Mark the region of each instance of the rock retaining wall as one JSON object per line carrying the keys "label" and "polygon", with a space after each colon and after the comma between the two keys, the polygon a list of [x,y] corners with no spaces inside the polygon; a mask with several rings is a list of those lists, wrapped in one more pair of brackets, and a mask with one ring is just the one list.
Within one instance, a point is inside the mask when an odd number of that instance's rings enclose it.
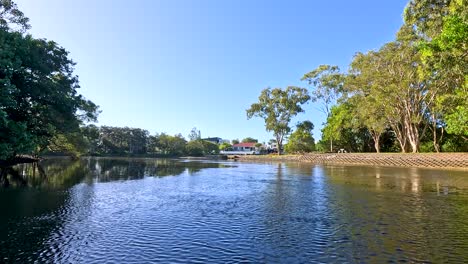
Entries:
{"label": "rock retaining wall", "polygon": [[468,153],[429,153],[413,154],[391,153],[332,153],[328,154],[315,154],[293,155],[274,156],[270,155],[248,156],[239,157],[240,160],[265,161],[279,161],[300,162],[304,162],[322,164],[343,164],[361,165],[384,166],[407,167],[445,168],[453,168],[468,169]]}

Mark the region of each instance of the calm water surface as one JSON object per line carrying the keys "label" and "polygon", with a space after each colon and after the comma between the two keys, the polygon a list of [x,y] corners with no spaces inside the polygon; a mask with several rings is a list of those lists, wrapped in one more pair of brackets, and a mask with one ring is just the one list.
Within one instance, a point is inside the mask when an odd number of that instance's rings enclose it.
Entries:
{"label": "calm water surface", "polygon": [[0,189],[0,262],[77,263],[150,263],[159,262],[184,263],[188,262],[247,263],[361,262],[368,263],[397,262],[434,262],[459,263],[468,262],[468,173],[464,171],[445,171],[418,169],[328,166],[301,164],[215,162],[198,162],[146,159],[88,159],[77,161],[54,159],[35,165],[18,166],[9,175],[10,187]]}

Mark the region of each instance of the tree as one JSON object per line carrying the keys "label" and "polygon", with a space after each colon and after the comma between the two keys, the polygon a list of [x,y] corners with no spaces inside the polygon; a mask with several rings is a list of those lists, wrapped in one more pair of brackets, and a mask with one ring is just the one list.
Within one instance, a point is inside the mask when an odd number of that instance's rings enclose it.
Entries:
{"label": "tree", "polygon": [[[331,108],[330,114],[325,125],[322,130],[322,140],[335,141],[335,147],[339,146],[336,141],[343,141],[346,134],[349,134],[349,129],[353,126],[351,125],[353,117],[350,105],[346,103],[341,103],[343,104],[336,105]],[[345,147],[349,150],[352,144],[352,143]],[[330,152],[334,152],[334,148],[330,148]],[[341,147],[344,146],[340,143]]]}
{"label": "tree", "polygon": [[238,144],[241,142],[237,139],[234,139],[231,141],[232,145]]}
{"label": "tree", "polygon": [[[343,83],[345,79],[345,75],[341,73],[338,66],[320,65],[319,67],[310,72],[305,74],[301,79],[303,81],[307,81],[310,86],[312,86],[312,96],[311,98],[313,102],[321,102],[321,111],[326,114],[327,118],[331,115],[331,107],[336,103],[338,99],[341,95],[343,90]],[[333,138],[330,138],[330,151],[334,150],[333,149]]]}
{"label": "tree", "polygon": [[314,127],[313,123],[309,121],[304,121],[297,124],[296,129],[289,138],[288,142],[285,146],[286,152],[291,153],[295,153],[300,152],[298,153],[310,152],[315,151],[315,141],[312,134],[312,131]]}
{"label": "tree", "polygon": [[68,52],[54,42],[41,39],[35,39],[30,35],[25,35],[11,28],[8,23],[16,23],[24,29],[28,28],[27,19],[17,9],[13,2],[4,0],[0,2],[0,73],[0,132],[0,159],[11,159],[18,154],[37,154],[48,147],[55,135],[74,133],[78,131],[83,122],[96,120],[98,112],[95,104],[78,94],[78,77],[73,74],[75,64],[68,56]]}
{"label": "tree", "polygon": [[203,147],[203,151],[205,155],[210,155],[219,154],[219,146],[216,144],[208,141],[202,140],[201,139]]}
{"label": "tree", "polygon": [[63,134],[57,134],[53,136],[48,147],[48,150],[54,153],[66,154],[71,156],[72,158],[76,159],[82,155],[88,152],[89,148],[89,143],[80,131],[71,133]]}
{"label": "tree", "polygon": [[199,129],[198,131],[196,127],[193,127],[188,136],[189,140],[192,141],[201,139],[201,133]]}
{"label": "tree", "polygon": [[190,140],[186,145],[186,153],[190,156],[203,156],[204,154],[204,149],[203,144],[201,140]]}
{"label": "tree", "polygon": [[85,139],[87,143],[88,148],[87,151],[88,154],[98,154],[99,150],[99,143],[100,143],[99,139],[100,135],[100,128],[95,125],[90,125],[82,126],[81,129],[81,133],[80,133]]}
{"label": "tree", "polygon": [[146,130],[141,129],[137,128],[127,129],[128,145],[128,152],[131,154],[145,154],[147,150],[146,149],[149,132]]}
{"label": "tree", "polygon": [[226,150],[228,148],[232,147],[232,145],[226,142],[224,142],[219,145],[219,150]]}
{"label": "tree", "polygon": [[347,101],[331,107],[331,114],[327,120],[326,124],[322,130],[322,142],[318,142],[318,146],[323,150],[323,140],[330,140],[331,137],[334,142],[334,147],[333,152],[340,148],[354,152],[368,152],[372,150],[372,138],[369,132],[369,129],[362,125],[360,118],[355,112],[356,110],[354,105]]}
{"label": "tree", "polygon": [[195,140],[188,142],[186,146],[186,153],[191,156],[200,156],[213,154],[217,154],[219,153],[219,149],[217,144],[203,140]]}
{"label": "tree", "polygon": [[291,118],[304,111],[301,106],[310,100],[310,96],[308,94],[306,89],[292,86],[288,86],[285,90],[278,88],[273,89],[269,88],[263,90],[260,95],[257,103],[252,104],[250,108],[246,110],[248,119],[256,116],[264,119],[267,131],[272,131],[278,143],[278,156],[281,153],[284,137],[290,133],[291,129],[289,125]]}
{"label": "tree", "polygon": [[[429,82],[418,75],[421,63],[420,55],[413,44],[417,37],[410,31],[400,33],[400,40],[386,44],[378,51],[372,51],[365,54],[358,53],[355,57],[352,66],[356,87],[351,91],[362,97],[358,103],[371,108],[372,112],[363,118],[378,117],[373,120],[368,120],[368,126],[372,124],[372,129],[376,128],[374,135],[375,140],[383,128],[383,124],[387,123],[395,133],[403,152],[409,151],[418,152],[421,140],[427,128],[426,116],[438,93],[438,89],[432,89]],[[386,122],[381,119],[384,115]]]}
{"label": "tree", "polygon": [[248,138],[245,138],[240,142],[245,143],[258,143],[258,140],[250,137],[246,137]]}
{"label": "tree", "polygon": [[15,26],[19,27],[19,32],[24,32],[30,28],[29,22],[29,18],[25,17],[23,13],[19,10],[14,2],[10,0],[0,0],[0,30],[4,30],[7,31],[11,30]]}
{"label": "tree", "polygon": [[113,127],[103,126],[100,130],[100,141],[102,152],[106,154],[119,154],[123,155],[132,154],[145,154],[147,150],[149,131],[137,128],[119,127]]}
{"label": "tree", "polygon": [[181,155],[185,153],[185,146],[187,142],[180,133],[174,136],[168,135],[164,133],[153,136],[150,141],[153,147],[152,152],[158,152],[164,155],[173,156],[177,156]]}
{"label": "tree", "polygon": [[159,151],[159,135],[157,134],[155,135],[150,135],[148,138],[147,143],[147,147],[146,147],[148,155],[149,154],[157,154]]}
{"label": "tree", "polygon": [[339,66],[324,65],[320,65],[319,67],[310,72],[305,74],[301,79],[303,81],[307,81],[309,85],[311,85],[313,89],[311,93],[312,94],[311,99],[314,102],[321,101],[322,105],[321,109],[328,117],[330,114],[330,109],[333,104],[335,104],[341,93],[342,92],[343,84],[345,77],[340,71]]}
{"label": "tree", "polygon": [[374,148],[378,154],[380,151],[380,138],[388,126],[388,123],[385,114],[385,110],[382,101],[385,98],[379,98],[380,94],[373,91],[374,86],[377,82],[375,81],[378,77],[374,69],[375,65],[372,57],[374,53],[371,52],[368,54],[357,53],[352,61],[349,72],[345,82],[345,88],[348,94],[352,95],[346,100],[347,105],[351,105],[350,110],[350,115],[355,117],[350,125],[355,128],[366,127],[373,138],[374,144]]}
{"label": "tree", "polygon": [[464,0],[410,0],[404,11],[404,19],[406,25],[412,25],[417,34],[425,37],[431,39],[439,35],[444,23],[443,19],[449,15],[450,10],[450,6],[458,3],[461,5]]}
{"label": "tree", "polygon": [[[434,105],[432,105],[430,118],[432,125],[434,147],[438,151],[445,125],[447,132],[459,135],[468,141],[468,46],[468,12],[466,0],[449,0],[445,1],[425,0],[412,0],[405,11],[405,25],[412,28],[416,34],[422,36],[418,46],[422,56],[422,78],[429,80],[434,88],[440,91]],[[437,135],[438,129],[442,132],[439,139]]]}

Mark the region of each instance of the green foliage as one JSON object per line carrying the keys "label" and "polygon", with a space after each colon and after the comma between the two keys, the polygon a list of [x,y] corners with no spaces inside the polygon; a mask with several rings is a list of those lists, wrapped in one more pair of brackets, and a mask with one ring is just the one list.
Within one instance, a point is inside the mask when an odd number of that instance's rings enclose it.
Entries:
{"label": "green foliage", "polygon": [[62,134],[57,134],[51,139],[48,147],[48,151],[55,153],[66,154],[64,155],[69,155],[76,158],[88,152],[90,147],[89,143],[83,135],[79,132],[72,132],[74,133]]}
{"label": "green foliage", "polygon": [[238,144],[241,142],[237,139],[234,139],[231,141],[232,145]]}
{"label": "green foliage", "polygon": [[185,146],[187,142],[180,133],[174,136],[168,135],[164,133],[154,135],[150,136],[148,140],[149,143],[148,150],[149,153],[154,153],[171,156],[177,156],[185,154]]}
{"label": "green foliage", "polygon": [[[357,53],[352,62],[349,72],[346,76],[339,73],[339,69],[335,66],[322,65],[302,77],[313,86],[312,99],[323,103],[328,116],[327,123],[323,129],[323,138],[317,147],[325,149],[325,141],[334,142],[335,148],[348,148],[357,151],[367,151],[369,143],[373,141],[375,150],[394,151],[440,151],[440,144],[448,145],[452,149],[457,149],[444,136],[445,131],[451,134],[446,137],[468,140],[468,89],[467,85],[468,67],[467,45],[468,41],[468,11],[465,0],[411,0],[405,10],[405,23],[398,32],[396,40],[386,44],[378,50],[365,53]],[[336,101],[338,106],[329,108]],[[449,147],[442,148],[445,152]]]}
{"label": "green foliage", "polygon": [[316,148],[316,151],[323,152],[327,152],[329,149],[329,142],[328,142],[324,140],[320,140],[315,144]]}
{"label": "green foliage", "polygon": [[325,126],[322,130],[322,139],[327,140],[339,140],[343,135],[344,128],[350,128],[352,121],[351,121],[353,117],[350,106],[349,104],[345,103],[331,107],[331,115],[327,118],[327,122]]}
{"label": "green foliage", "polygon": [[201,138],[201,134],[200,130],[198,130],[195,126],[190,132],[188,136],[189,140],[191,141],[200,140]]}
{"label": "green foliage", "polygon": [[[331,114],[328,118],[326,124],[322,130],[322,142],[320,142],[320,150],[323,150],[335,152],[341,149],[344,149],[349,152],[372,152],[375,148],[375,141],[372,134],[366,126],[362,125],[360,118],[360,114],[356,113],[357,108],[351,103],[346,102],[332,107],[331,110]],[[325,147],[324,142],[333,140],[333,149],[327,148]]]}
{"label": "green foliage", "polygon": [[[465,0],[460,1],[445,1],[442,7],[435,8],[427,3],[422,1],[415,11],[433,24],[437,22],[437,27],[428,27],[423,25],[417,24],[419,32],[430,37],[420,42],[419,46],[422,56],[424,64],[424,68],[422,72],[423,77],[431,80],[434,86],[444,91],[442,95],[437,98],[435,109],[439,112],[447,127],[447,132],[462,135],[466,138],[468,134],[468,89],[468,49],[466,43],[468,43],[468,12]],[[438,17],[433,14],[440,10],[443,10],[444,17]]]}
{"label": "green foliage", "polygon": [[345,75],[341,74],[338,66],[320,65],[319,67],[310,72],[305,74],[301,79],[303,81],[307,81],[309,85],[313,87],[311,100],[312,99],[313,103],[318,101],[322,102],[322,110],[327,116],[330,115],[330,108],[336,101],[340,96],[343,90],[343,83],[345,79]]}
{"label": "green foliage", "polygon": [[248,138],[245,138],[240,142],[245,143],[258,143],[258,140],[250,137],[246,137]]}
{"label": "green foliage", "polygon": [[7,159],[19,154],[36,154],[48,147],[53,139],[59,135],[71,134],[79,131],[80,125],[85,121],[94,121],[98,115],[97,106],[77,93],[79,87],[77,76],[73,75],[74,63],[68,56],[68,52],[54,42],[41,39],[35,39],[29,35],[24,35],[10,27],[12,23],[19,25],[23,30],[28,28],[27,20],[12,1],[0,1],[0,87],[0,140],[0,159]]}
{"label": "green foliage", "polygon": [[0,0],[0,30],[10,31],[13,27],[13,31],[15,26],[19,27],[19,31],[23,32],[30,28],[29,19],[18,9],[16,4],[11,0]]}
{"label": "green foliage", "polygon": [[309,121],[305,121],[296,125],[297,129],[293,132],[289,138],[288,142],[285,146],[285,151],[289,153],[299,153],[310,152],[315,151],[315,141],[312,135],[312,131],[314,127],[313,123]]}
{"label": "green foliage", "polygon": [[272,131],[277,141],[279,149],[282,150],[282,145],[284,137],[290,133],[291,129],[289,125],[291,118],[304,111],[301,106],[310,100],[310,97],[307,93],[307,89],[292,86],[288,86],[285,90],[278,88],[273,89],[269,88],[263,90],[260,95],[257,103],[252,104],[250,108],[246,110],[248,119],[256,116],[264,119],[267,131]]}
{"label": "green foliage", "polygon": [[426,153],[435,152],[436,152],[433,144],[431,141],[424,141],[423,143],[422,141],[420,148],[420,152]]}
{"label": "green foliage", "polygon": [[186,146],[186,154],[190,156],[201,156],[204,154],[204,150],[203,143],[202,144],[201,140],[191,140],[193,141],[189,141]]}
{"label": "green foliage", "polygon": [[186,145],[186,154],[190,156],[201,156],[205,155],[218,154],[219,150],[218,145],[215,144],[207,141],[201,140],[195,140],[188,142]]}
{"label": "green foliage", "polygon": [[86,142],[86,144],[88,148],[86,152],[84,153],[94,155],[99,154],[100,136],[100,128],[96,126],[91,124],[92,125],[82,126],[81,129],[81,134],[84,138]]}
{"label": "green foliage", "polygon": [[451,113],[447,114],[445,120],[447,124],[447,132],[450,133],[457,135],[461,135],[468,138],[468,105],[467,107],[466,103],[468,101],[468,93],[464,93],[466,94],[462,96],[460,96],[460,98],[464,98],[465,102],[465,103],[460,103],[460,105],[458,105],[454,106],[454,111],[451,111]]}
{"label": "green foliage", "polygon": [[100,144],[100,149],[102,153],[111,154],[115,155],[116,154],[122,155],[135,154],[145,154],[146,152],[147,143],[149,132],[145,130],[137,128],[119,127],[114,127],[104,126],[100,128],[99,138]]}
{"label": "green foliage", "polygon": [[34,149],[35,145],[33,140],[33,136],[29,133],[28,133],[26,124],[24,122],[20,122],[16,123],[6,118],[6,113],[0,109],[0,149],[0,160],[4,160],[10,158],[14,156],[18,153],[26,153]]}
{"label": "green foliage", "polygon": [[203,148],[205,156],[206,155],[210,155],[219,154],[219,149],[218,145],[211,142],[205,141],[202,140]]}
{"label": "green foliage", "polygon": [[442,144],[442,151],[447,152],[468,152],[468,144],[466,144],[466,140],[459,136],[453,135],[447,135],[447,136],[443,143]]}
{"label": "green foliage", "polygon": [[426,38],[433,38],[440,34],[440,32],[443,26],[443,20],[449,13],[452,6],[457,4],[457,1],[461,5],[464,0],[417,0],[410,0],[404,11],[404,15],[405,25],[410,25],[417,34],[425,37]]}
{"label": "green foliage", "polygon": [[232,145],[228,143],[225,142],[219,145],[219,150],[226,150],[228,148],[232,147]]}
{"label": "green foliage", "polygon": [[[418,72],[421,64],[420,55],[412,43],[404,39],[385,44],[379,51],[371,51],[366,54],[358,53],[351,64],[351,74],[347,81],[350,94],[353,94],[354,105],[368,110],[360,117],[362,124],[369,128],[376,140],[378,135],[382,133],[387,126],[391,127],[395,133],[403,151],[417,152],[424,132],[428,124],[425,120],[427,112],[434,103],[439,90],[432,88],[427,80],[419,78]],[[413,34],[409,32],[400,32],[400,38],[405,39],[406,34]]]}

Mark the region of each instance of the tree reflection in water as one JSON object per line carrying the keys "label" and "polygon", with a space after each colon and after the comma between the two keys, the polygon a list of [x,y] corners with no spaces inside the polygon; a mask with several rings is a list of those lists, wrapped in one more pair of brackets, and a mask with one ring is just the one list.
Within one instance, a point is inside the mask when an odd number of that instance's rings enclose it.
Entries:
{"label": "tree reflection in water", "polygon": [[180,175],[184,173],[191,175],[207,168],[215,168],[226,167],[226,165],[220,163],[200,162],[185,162],[178,160],[172,159],[112,158],[86,158],[78,160],[72,160],[65,158],[52,158],[36,163],[26,164],[22,164],[7,168],[3,168],[1,172],[1,184],[5,187],[36,187],[59,188],[67,188],[83,182],[84,183],[120,181],[143,179],[145,177],[159,177]]}

